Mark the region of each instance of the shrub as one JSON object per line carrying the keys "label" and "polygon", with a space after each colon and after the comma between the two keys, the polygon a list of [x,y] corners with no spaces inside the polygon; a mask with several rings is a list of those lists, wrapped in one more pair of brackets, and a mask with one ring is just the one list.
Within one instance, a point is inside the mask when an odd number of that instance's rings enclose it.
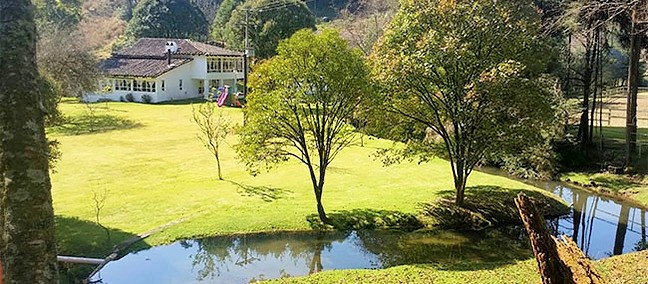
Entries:
{"label": "shrub", "polygon": [[128,94],[127,93],[125,97],[128,102],[133,102],[135,101],[134,98],[133,94],[131,93]]}
{"label": "shrub", "polygon": [[152,97],[150,95],[144,94],[146,95],[142,95],[141,98],[142,102],[149,104],[152,102]]}
{"label": "shrub", "polygon": [[122,102],[126,102],[125,98],[123,97],[125,96],[120,96],[119,101]]}

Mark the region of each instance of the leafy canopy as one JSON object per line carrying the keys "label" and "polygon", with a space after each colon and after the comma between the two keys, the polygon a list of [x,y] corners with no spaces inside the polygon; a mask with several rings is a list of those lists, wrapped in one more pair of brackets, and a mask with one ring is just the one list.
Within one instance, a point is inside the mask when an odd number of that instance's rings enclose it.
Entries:
{"label": "leafy canopy", "polygon": [[239,5],[232,13],[223,31],[223,39],[229,47],[236,49],[242,50],[244,46],[246,11],[248,9],[248,36],[250,45],[254,47],[256,56],[260,58],[268,58],[275,55],[277,46],[280,40],[288,38],[295,32],[304,28],[315,29],[315,17],[304,3],[298,0],[248,0]]}
{"label": "leafy canopy", "polygon": [[[425,159],[435,155],[440,155],[450,160],[457,192],[457,202],[462,203],[466,180],[474,167],[488,154],[519,153],[530,147],[544,143],[555,122],[557,97],[548,91],[548,81],[541,77],[551,50],[539,34],[540,18],[531,2],[508,0],[445,1],[437,0],[402,0],[400,9],[375,51],[372,60],[376,77],[384,83],[385,91],[375,101],[379,108],[388,108],[396,115],[379,117],[389,117],[387,133],[408,143],[408,148],[398,153],[397,157],[416,155]],[[399,122],[403,127],[391,127]]]}
{"label": "leafy canopy", "polygon": [[134,38],[149,37],[183,38],[200,39],[206,38],[208,33],[208,23],[201,11],[193,4],[188,0],[142,0],[136,6],[133,13],[133,17],[128,24],[127,33]]}
{"label": "leafy canopy", "polygon": [[280,43],[278,49],[278,55],[258,66],[250,77],[251,92],[244,112],[245,124],[240,133],[240,142],[236,147],[240,159],[256,174],[261,167],[269,167],[292,158],[299,160],[308,168],[318,204],[318,212],[322,221],[327,222],[321,199],[327,167],[342,150],[354,141],[355,133],[347,121],[358,108],[366,96],[369,85],[369,73],[360,51],[349,49],[347,42],[342,39],[337,31],[327,29],[316,34],[308,30],[298,31],[289,39]]}
{"label": "leafy canopy", "polygon": [[212,26],[211,35],[213,39],[221,41],[225,40],[225,28],[234,10],[243,0],[223,0],[220,4],[214,18]]}

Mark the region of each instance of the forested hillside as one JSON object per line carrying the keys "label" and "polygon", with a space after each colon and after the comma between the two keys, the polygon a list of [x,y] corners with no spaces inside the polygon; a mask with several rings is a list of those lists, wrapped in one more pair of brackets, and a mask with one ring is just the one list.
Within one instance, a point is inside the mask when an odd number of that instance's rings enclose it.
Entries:
{"label": "forested hillside", "polygon": [[[342,35],[350,41],[353,46],[358,47],[366,52],[370,50],[372,43],[379,37],[398,5],[398,0],[308,0],[303,1],[321,22],[324,16],[326,21],[331,20],[334,27],[341,29]],[[61,1],[70,6],[80,5],[81,19],[79,26],[79,34],[83,35],[85,43],[103,57],[109,55],[113,43],[117,42],[125,35],[128,23],[132,17],[134,9],[141,0],[85,0],[76,5],[74,1]],[[245,1],[225,1],[230,8],[220,11],[220,23],[217,17],[222,0],[190,0],[202,12],[212,29],[210,35],[214,34],[213,28],[219,26],[223,28],[231,16],[233,8]],[[219,37],[211,39],[221,40]]]}

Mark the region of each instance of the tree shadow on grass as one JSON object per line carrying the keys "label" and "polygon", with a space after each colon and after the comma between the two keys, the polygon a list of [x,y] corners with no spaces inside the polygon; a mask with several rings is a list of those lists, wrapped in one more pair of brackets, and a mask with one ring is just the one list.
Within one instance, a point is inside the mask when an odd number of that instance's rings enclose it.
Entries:
{"label": "tree shadow on grass", "polygon": [[445,228],[462,230],[477,231],[493,227],[522,224],[514,200],[520,192],[532,198],[545,217],[555,217],[567,214],[571,211],[564,202],[546,195],[539,191],[523,189],[511,189],[494,186],[475,186],[466,188],[464,204],[460,207],[455,204],[455,191],[447,190],[439,192],[440,198],[430,203],[422,204],[423,214],[431,218],[436,225]]}
{"label": "tree shadow on grass", "polygon": [[[329,225],[338,230],[397,229],[405,231],[413,231],[421,228],[425,225],[413,214],[389,210],[363,209],[351,209],[353,210],[335,211],[327,214],[330,223]],[[328,227],[320,221],[318,214],[311,214],[306,217],[307,221],[313,229],[324,229]]]}
{"label": "tree shadow on grass", "polygon": [[98,114],[92,115],[85,114],[68,117],[66,122],[63,125],[52,127],[52,132],[63,135],[70,136],[98,133],[103,133],[109,131],[131,129],[141,127],[143,124],[119,116],[108,114]]}
{"label": "tree shadow on grass", "polygon": [[[56,236],[59,255],[87,257],[104,259],[113,251],[115,247],[125,240],[135,237],[137,235],[116,229],[103,227],[93,222],[72,217],[61,216],[57,215],[55,219]],[[61,283],[79,283],[89,275],[96,266],[92,265],[84,265],[64,263],[59,263],[59,271],[61,275]],[[120,252],[122,256],[129,252],[143,250],[151,247],[147,243],[140,241]]]}
{"label": "tree shadow on grass", "polygon": [[237,186],[237,191],[240,195],[248,197],[257,197],[266,202],[272,202],[281,199],[285,198],[287,195],[292,193],[292,191],[280,188],[271,187],[265,186],[254,186],[242,184],[234,181],[227,181],[232,184]]}

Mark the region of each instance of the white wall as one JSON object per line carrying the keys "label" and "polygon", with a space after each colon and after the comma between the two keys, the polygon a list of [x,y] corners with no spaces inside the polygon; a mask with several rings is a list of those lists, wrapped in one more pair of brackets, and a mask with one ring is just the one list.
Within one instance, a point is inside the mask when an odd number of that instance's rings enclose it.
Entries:
{"label": "white wall", "polygon": [[[203,56],[195,56],[193,60],[170,71],[154,79],[156,82],[156,92],[116,91],[114,85],[112,93],[89,93],[83,96],[83,100],[89,102],[94,102],[105,99],[115,101],[125,100],[126,94],[132,94],[136,102],[142,102],[141,96],[149,94],[152,98],[152,103],[156,103],[166,101],[179,100],[202,97],[198,92],[198,84],[196,80],[216,80],[222,84],[228,84],[234,88],[232,79],[242,79],[244,75],[243,72],[211,73],[207,73],[207,57]],[[183,81],[183,87],[181,91],[179,88],[179,80]],[[165,80],[165,88],[163,92],[162,88],[162,81]],[[134,78],[126,78],[131,80]]]}
{"label": "white wall", "polygon": [[192,77],[195,79],[206,79],[207,71],[207,57],[205,56],[194,56],[194,57],[193,61],[189,64],[192,64]]}
{"label": "white wall", "polygon": [[[157,78],[157,93],[156,102],[178,100],[200,97],[198,90],[192,81],[192,72],[197,61],[195,60],[180,66],[164,74]],[[165,91],[161,91],[161,81],[165,80]],[[183,81],[182,90],[179,89],[179,80]]]}

